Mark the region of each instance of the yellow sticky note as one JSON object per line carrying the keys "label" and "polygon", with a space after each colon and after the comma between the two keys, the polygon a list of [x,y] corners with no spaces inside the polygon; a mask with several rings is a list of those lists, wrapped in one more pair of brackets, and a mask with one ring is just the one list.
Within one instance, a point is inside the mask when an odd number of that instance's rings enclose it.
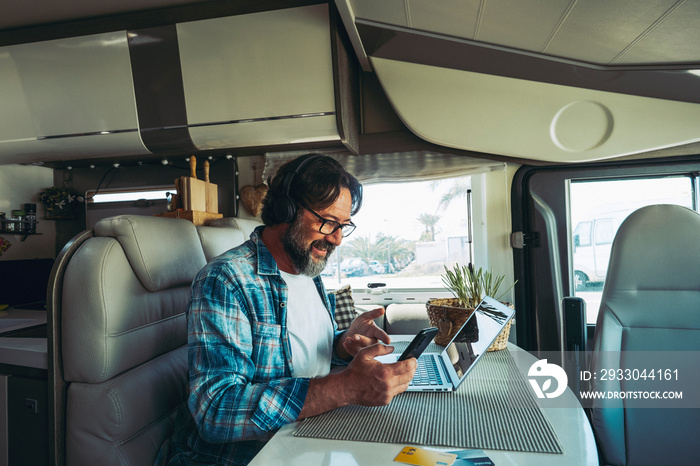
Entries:
{"label": "yellow sticky note", "polygon": [[397,456],[394,461],[401,462],[417,466],[448,466],[452,465],[458,455],[452,453],[448,453],[416,447],[406,446],[402,450]]}

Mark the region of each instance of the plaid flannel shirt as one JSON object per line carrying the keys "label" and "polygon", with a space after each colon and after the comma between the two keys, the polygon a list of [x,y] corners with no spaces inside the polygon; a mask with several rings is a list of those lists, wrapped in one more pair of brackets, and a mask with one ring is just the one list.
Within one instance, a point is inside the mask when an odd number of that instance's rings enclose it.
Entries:
{"label": "plaid flannel shirt", "polygon": [[[287,287],[271,254],[261,240],[262,227],[258,227],[246,243],[218,257],[199,272],[192,285],[192,295],[188,313],[188,348],[190,388],[188,403],[190,417],[175,435],[171,448],[169,464],[189,464],[193,462],[208,462],[220,464],[247,464],[271,436],[285,424],[295,421],[303,407],[309,384],[309,378],[292,378],[292,360],[286,320]],[[313,280],[332,317],[336,300],[326,292],[319,276]],[[333,354],[332,361],[337,364],[346,363]],[[341,333],[336,330],[333,348]]]}

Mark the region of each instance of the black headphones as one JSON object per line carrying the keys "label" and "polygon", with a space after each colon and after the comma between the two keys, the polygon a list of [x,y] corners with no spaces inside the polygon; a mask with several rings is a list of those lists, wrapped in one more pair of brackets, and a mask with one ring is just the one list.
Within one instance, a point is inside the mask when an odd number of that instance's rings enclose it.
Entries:
{"label": "black headphones", "polygon": [[295,202],[290,195],[290,189],[292,181],[295,175],[300,172],[301,168],[310,161],[316,158],[325,157],[320,154],[309,154],[298,158],[292,163],[297,165],[294,170],[290,170],[287,174],[283,182],[281,190],[282,190],[283,194],[277,201],[274,208],[276,219],[281,223],[290,223],[295,217],[297,208]]}

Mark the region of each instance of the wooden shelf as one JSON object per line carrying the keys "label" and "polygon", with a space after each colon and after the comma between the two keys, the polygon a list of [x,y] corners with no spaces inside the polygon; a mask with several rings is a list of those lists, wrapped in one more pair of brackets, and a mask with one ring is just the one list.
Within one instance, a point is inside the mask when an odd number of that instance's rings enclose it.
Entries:
{"label": "wooden shelf", "polygon": [[165,212],[161,214],[157,215],[158,216],[173,218],[180,218],[185,219],[191,221],[195,225],[203,225],[209,220],[221,218],[223,217],[223,214],[219,213],[199,211],[193,210],[182,210],[180,209],[175,211],[169,212]]}
{"label": "wooden shelf", "polygon": [[7,231],[9,230],[0,229],[0,235],[9,235],[7,234],[13,235],[22,236],[22,239],[19,241],[25,241],[28,236],[41,235],[42,235],[42,233],[38,233],[34,232],[34,233],[25,232]]}

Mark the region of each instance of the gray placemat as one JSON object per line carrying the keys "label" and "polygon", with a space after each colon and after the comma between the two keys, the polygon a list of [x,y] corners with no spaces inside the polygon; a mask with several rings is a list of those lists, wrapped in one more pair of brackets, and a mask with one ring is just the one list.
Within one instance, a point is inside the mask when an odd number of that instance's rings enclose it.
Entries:
{"label": "gray placemat", "polygon": [[[421,393],[409,392],[397,395],[388,406],[378,407],[347,406],[303,421],[295,432],[294,436],[342,440],[465,448],[491,449],[543,453],[563,453],[563,448],[551,424],[537,404],[531,389],[507,350],[486,353],[458,390],[452,393]],[[396,353],[402,351],[404,345],[393,344]]]}

